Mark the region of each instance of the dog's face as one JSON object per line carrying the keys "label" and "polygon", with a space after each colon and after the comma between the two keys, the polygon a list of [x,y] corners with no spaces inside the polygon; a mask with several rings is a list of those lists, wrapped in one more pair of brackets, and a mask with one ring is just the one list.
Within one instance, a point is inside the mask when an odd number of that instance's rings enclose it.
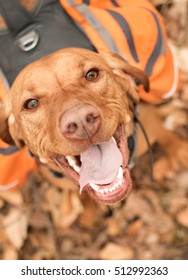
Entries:
{"label": "dog's face", "polygon": [[148,79],[142,71],[128,65],[118,56],[104,53],[98,54],[87,50],[71,48],[59,51],[29,65],[19,74],[10,91],[6,96],[1,109],[0,120],[0,138],[9,143],[14,143],[20,147],[27,145],[31,152],[44,162],[53,165],[57,165],[69,176],[79,182],[81,191],[86,190],[96,199],[105,203],[113,203],[121,200],[126,196],[131,187],[131,181],[128,168],[129,152],[127,142],[127,138],[133,131],[132,114],[129,107],[129,97],[138,102],[138,94],[131,75],[142,81],[146,90],[148,89]]}

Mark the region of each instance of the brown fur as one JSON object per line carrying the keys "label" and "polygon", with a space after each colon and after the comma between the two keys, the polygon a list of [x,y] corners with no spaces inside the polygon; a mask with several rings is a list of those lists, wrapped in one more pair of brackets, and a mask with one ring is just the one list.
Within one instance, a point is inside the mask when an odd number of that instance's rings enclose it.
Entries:
{"label": "brown fur", "polygon": [[[119,59],[112,55],[107,58],[102,55],[86,50],[73,48],[59,51],[27,66],[17,78],[10,91],[6,96],[0,120],[1,124],[0,133],[2,139],[9,143],[11,138],[20,147],[25,143],[31,150],[35,154],[40,157],[49,159],[54,153],[60,153],[64,155],[74,155],[79,154],[90,145],[90,139],[82,141],[70,141],[63,136],[59,129],[59,120],[64,111],[76,104],[83,103],[88,103],[98,108],[102,117],[102,124],[97,134],[93,136],[92,143],[97,143],[104,142],[110,139],[114,133],[119,122],[124,123],[127,136],[131,134],[133,128],[131,118],[131,112],[128,105],[128,95],[132,95],[133,100],[138,94],[131,86],[130,78],[127,78],[130,71],[134,75],[134,67],[127,67],[127,64],[121,60],[122,64],[121,77],[118,72],[114,74],[115,68],[111,68],[108,64],[112,59],[118,64]],[[23,109],[23,105],[26,100],[32,98],[36,98],[40,100],[40,104],[38,108],[28,111]],[[97,81],[91,82],[86,80],[85,76],[88,70],[93,68],[98,68],[100,73]],[[148,87],[148,81],[145,75],[142,71],[135,69],[135,76],[139,79]],[[120,77],[123,82],[119,83]]]}
{"label": "brown fur", "polygon": [[[133,129],[132,113],[129,107],[129,96],[137,103],[139,100],[138,93],[131,77],[139,78],[147,90],[149,86],[148,79],[142,71],[127,65],[119,56],[112,54],[99,54],[86,50],[74,48],[61,50],[53,54],[39,60],[26,67],[17,78],[10,91],[6,96],[1,110],[0,121],[0,135],[3,140],[10,143],[14,143],[20,147],[26,144],[33,153],[47,162],[53,164],[50,159],[54,154],[73,155],[79,154],[89,147],[92,139],[92,144],[108,141],[113,135],[117,127],[117,123],[124,123],[127,138],[132,133]],[[154,107],[147,105],[141,105],[141,117],[151,142],[158,141],[163,147],[170,162],[171,167],[176,170],[182,167],[188,168],[188,154],[187,143],[180,140],[172,133],[166,130],[163,126]],[[102,124],[98,132],[90,139],[70,141],[63,136],[59,128],[59,120],[64,111],[76,104],[88,103],[98,108],[102,117]],[[40,105],[36,109],[26,110],[23,107],[24,102],[31,98],[35,98],[39,99]],[[87,71],[93,68],[98,68],[100,74],[96,81],[87,81],[85,78]],[[142,133],[139,136],[140,143],[138,151],[139,155],[144,153],[147,148]]]}
{"label": "brown fur", "polygon": [[[1,109],[0,120],[0,137],[10,144],[16,143],[20,148],[25,144],[29,146],[32,151],[40,157],[48,161],[50,156],[55,152],[60,152],[68,155],[80,153],[90,145],[89,141],[75,142],[73,143],[66,139],[64,139],[58,129],[59,116],[67,107],[71,107],[74,102],[88,102],[98,107],[103,117],[102,127],[92,141],[95,143],[108,140],[112,136],[119,121],[124,123],[127,137],[133,132],[132,114],[128,106],[128,96],[131,96],[138,104],[139,98],[137,90],[131,76],[135,76],[142,81],[146,89],[148,89],[148,82],[146,77],[141,71],[134,68],[125,63],[120,57],[114,54],[105,53],[99,54],[91,54],[87,51],[85,52],[74,49],[69,53],[65,50],[59,52],[30,65],[24,69],[17,79],[9,93],[5,98]],[[170,169],[177,170],[183,167],[188,168],[188,143],[179,139],[172,133],[165,129],[155,107],[145,104],[141,104],[141,118],[150,139],[151,143],[158,141],[166,152],[167,159],[166,164]],[[102,69],[99,83],[89,83],[84,80],[84,72],[94,66],[100,66]],[[32,97],[37,97],[41,98],[41,102],[40,106],[36,111],[30,112],[25,112],[22,107],[24,100]],[[138,155],[143,154],[147,150],[147,146],[143,137],[142,133],[139,133],[139,140]],[[35,7],[37,0],[20,0],[20,2],[27,10],[32,11]],[[0,29],[6,28],[6,25],[0,16]],[[78,66],[82,75],[82,79],[79,79],[76,69]],[[114,103],[114,95],[118,90],[118,94],[115,98]],[[160,177],[156,169],[156,176]],[[165,175],[166,169],[161,176]]]}

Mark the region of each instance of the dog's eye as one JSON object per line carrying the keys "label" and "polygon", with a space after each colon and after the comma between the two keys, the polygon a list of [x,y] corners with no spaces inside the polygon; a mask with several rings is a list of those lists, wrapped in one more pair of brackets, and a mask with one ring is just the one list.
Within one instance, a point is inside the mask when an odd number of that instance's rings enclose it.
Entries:
{"label": "dog's eye", "polygon": [[37,107],[38,107],[39,103],[40,102],[36,99],[27,99],[29,100],[25,101],[24,106],[25,109],[33,109]]}
{"label": "dog's eye", "polygon": [[85,76],[88,81],[92,81],[96,79],[97,78],[99,74],[99,70],[95,68],[94,69],[90,69],[87,73],[86,76]]}

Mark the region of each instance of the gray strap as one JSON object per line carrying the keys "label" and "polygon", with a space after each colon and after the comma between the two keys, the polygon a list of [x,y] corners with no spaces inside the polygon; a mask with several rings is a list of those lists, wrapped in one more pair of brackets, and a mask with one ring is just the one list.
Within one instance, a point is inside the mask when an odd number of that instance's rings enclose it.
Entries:
{"label": "gray strap", "polygon": [[117,7],[121,6],[115,1],[117,0],[111,0],[112,4],[116,7]]}
{"label": "gray strap", "polygon": [[[91,26],[95,29],[100,36],[105,42],[112,52],[114,52],[120,55],[126,59],[123,53],[121,53],[116,44],[113,38],[109,32],[105,29],[103,25],[101,25],[97,18],[91,13],[87,5],[86,4],[76,5],[74,2],[74,0],[68,0],[69,5],[70,5],[80,12]],[[83,31],[83,29],[77,24],[79,28]]]}
{"label": "gray strap", "polygon": [[135,62],[139,63],[139,59],[136,50],[133,37],[131,31],[129,24],[123,16],[122,16],[118,13],[112,10],[107,9],[107,10],[111,16],[115,19],[121,28],[125,36],[125,38],[127,41],[131,54],[135,61]]}
{"label": "gray strap", "polygon": [[0,0],[0,12],[4,19],[9,29],[13,34],[17,34],[18,33],[24,28],[34,22],[33,21],[31,14],[22,6],[18,0]]}
{"label": "gray strap", "polygon": [[18,147],[14,146],[10,146],[6,148],[0,148],[0,154],[5,155],[9,155],[14,153],[18,151],[19,150]]}
{"label": "gray strap", "polygon": [[153,16],[155,20],[157,27],[158,31],[158,35],[157,40],[152,53],[147,63],[144,71],[149,77],[152,73],[152,71],[156,61],[158,58],[160,54],[166,54],[166,48],[165,41],[162,29],[161,28],[158,18],[155,13],[147,9]]}

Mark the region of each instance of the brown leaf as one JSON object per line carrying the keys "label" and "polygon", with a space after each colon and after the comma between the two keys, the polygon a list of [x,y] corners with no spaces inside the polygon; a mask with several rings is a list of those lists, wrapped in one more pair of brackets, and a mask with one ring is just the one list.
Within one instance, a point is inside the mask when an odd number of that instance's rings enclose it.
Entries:
{"label": "brown leaf", "polygon": [[155,180],[160,181],[165,178],[168,178],[169,179],[174,177],[175,176],[175,172],[172,171],[169,161],[165,158],[163,157],[159,159],[155,162],[153,167],[154,171],[154,176]]}
{"label": "brown leaf", "polygon": [[188,228],[188,207],[178,213],[176,217],[176,218],[178,222],[178,223],[187,228]]}
{"label": "brown leaf", "polygon": [[50,188],[46,193],[46,202],[43,206],[44,210],[47,210],[51,212],[52,218],[54,223],[56,227],[61,228],[67,228],[76,221],[76,220],[83,210],[83,207],[78,194],[77,191],[68,190],[61,192],[56,188]]}
{"label": "brown leaf", "polygon": [[72,224],[75,222],[78,217],[83,211],[84,210],[81,202],[76,192],[67,192],[69,191],[65,192],[61,202],[60,210],[60,214],[59,221],[57,221],[57,225],[59,226],[59,223],[62,228],[67,228]]}
{"label": "brown leaf", "polygon": [[47,250],[45,249],[41,249],[37,250],[34,254],[33,253],[32,260],[51,260],[55,258],[55,256],[54,258],[55,254],[53,254]]}
{"label": "brown leaf", "polygon": [[99,222],[102,217],[102,212],[100,206],[93,200],[86,194],[83,193],[81,196],[84,209],[80,215],[79,219],[79,223],[84,227],[88,228],[89,229],[95,228],[97,223],[99,223]]}
{"label": "brown leaf", "polygon": [[7,216],[3,219],[3,224],[5,232],[7,236],[10,241],[15,247],[15,248],[20,249],[22,246],[27,236],[27,227],[28,223],[26,213],[17,209],[15,209],[11,208]]}
{"label": "brown leaf", "polygon": [[178,51],[178,54],[179,66],[182,72],[186,72],[184,73],[188,74],[188,62],[187,64],[188,58],[188,48],[186,47],[187,48],[183,48]]}
{"label": "brown leaf", "polygon": [[0,199],[0,209],[4,207],[5,203],[3,199]]}
{"label": "brown leaf", "polygon": [[113,217],[111,218],[110,218],[106,221],[107,225],[107,231],[110,236],[114,237],[119,235],[121,231],[120,222],[119,224],[118,220]]}
{"label": "brown leaf", "polygon": [[46,213],[40,210],[39,210],[35,211],[35,212],[31,214],[31,216],[29,220],[29,225],[30,225],[36,228],[40,229],[44,228],[48,228],[49,226],[49,218]]}
{"label": "brown leaf", "polygon": [[180,193],[177,197],[177,192],[175,192],[174,196],[172,196],[170,197],[170,201],[168,207],[168,211],[171,215],[175,215],[176,213],[180,211],[188,205],[188,199],[185,197],[180,195]]}
{"label": "brown leaf", "polygon": [[177,110],[176,110],[165,119],[165,127],[170,130],[175,130],[177,127],[182,126],[186,126],[187,124],[188,119],[187,117],[187,113],[185,111]]}
{"label": "brown leaf", "polygon": [[137,220],[133,222],[128,226],[127,233],[129,235],[132,237],[133,237],[138,234],[141,229],[143,225],[143,221],[139,219],[140,220]]}
{"label": "brown leaf", "polygon": [[178,174],[177,173],[176,179],[178,187],[178,191],[180,188],[180,190],[184,196],[185,198],[188,191],[188,171],[184,171],[182,172]]}
{"label": "brown leaf", "polygon": [[21,192],[18,190],[13,191],[15,190],[10,191],[12,190],[8,191],[0,191],[0,198],[1,198],[8,203],[14,206],[21,206],[23,203],[23,198]]}
{"label": "brown leaf", "polygon": [[36,232],[35,234],[31,233],[29,235],[29,239],[32,245],[35,249],[38,249],[43,251],[48,252],[49,255],[54,256],[56,252],[55,237],[52,232],[48,231],[44,232]]}
{"label": "brown leaf", "polygon": [[126,260],[133,259],[134,255],[134,252],[132,248],[128,246],[124,246],[120,245],[110,242],[99,252],[99,257],[104,260]]}
{"label": "brown leaf", "polygon": [[165,247],[165,246],[158,243],[151,245],[146,247],[142,245],[138,247],[138,259],[141,260],[151,260],[155,259],[159,260],[164,259],[164,256],[166,252]]}
{"label": "brown leaf", "polygon": [[13,245],[7,242],[4,247],[3,258],[3,260],[18,260],[18,252]]}

